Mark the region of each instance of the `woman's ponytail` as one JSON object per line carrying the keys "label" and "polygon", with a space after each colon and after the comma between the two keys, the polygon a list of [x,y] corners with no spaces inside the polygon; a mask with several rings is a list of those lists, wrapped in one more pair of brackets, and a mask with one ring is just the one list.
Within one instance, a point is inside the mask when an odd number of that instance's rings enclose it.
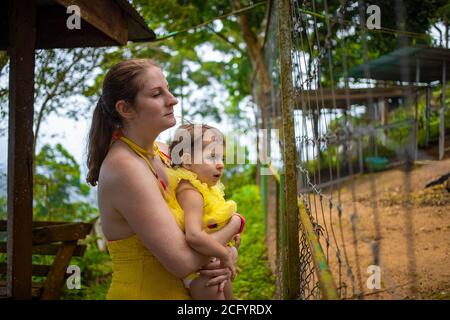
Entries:
{"label": "woman's ponytail", "polygon": [[108,151],[110,145],[111,137],[114,127],[112,123],[108,120],[107,116],[103,110],[104,108],[103,103],[104,103],[102,98],[100,98],[96,106],[93,114],[92,123],[89,134],[88,153],[87,162],[88,170],[87,181],[91,186],[96,186],[99,177],[100,167]]}

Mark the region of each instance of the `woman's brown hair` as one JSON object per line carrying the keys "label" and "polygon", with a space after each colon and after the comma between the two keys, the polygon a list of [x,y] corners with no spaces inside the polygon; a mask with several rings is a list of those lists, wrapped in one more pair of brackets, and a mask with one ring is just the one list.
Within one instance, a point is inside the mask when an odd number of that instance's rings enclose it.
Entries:
{"label": "woman's brown hair", "polygon": [[147,69],[151,67],[159,67],[157,63],[150,59],[131,59],[119,63],[113,66],[107,73],[103,81],[102,92],[93,113],[93,117],[88,139],[88,147],[87,164],[88,168],[87,181],[90,185],[94,186],[97,184],[101,165],[107,154],[111,141],[111,137],[114,130],[123,126],[123,121],[115,107],[117,101],[123,100],[133,105],[137,94],[141,90],[143,85],[142,76]]}

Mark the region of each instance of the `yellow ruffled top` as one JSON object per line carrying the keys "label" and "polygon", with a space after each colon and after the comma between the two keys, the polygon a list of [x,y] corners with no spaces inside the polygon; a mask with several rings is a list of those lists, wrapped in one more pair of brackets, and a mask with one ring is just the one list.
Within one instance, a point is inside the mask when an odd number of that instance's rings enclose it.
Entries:
{"label": "yellow ruffled top", "polygon": [[166,170],[168,178],[169,184],[168,192],[166,192],[166,201],[180,228],[185,231],[184,213],[176,198],[176,190],[181,180],[187,180],[202,194],[204,201],[203,226],[205,231],[209,233],[219,230],[226,225],[231,217],[237,210],[237,206],[235,202],[231,200],[226,201],[224,197],[224,188],[223,184],[219,182],[214,186],[210,187],[198,179],[196,174],[183,168],[170,168]]}

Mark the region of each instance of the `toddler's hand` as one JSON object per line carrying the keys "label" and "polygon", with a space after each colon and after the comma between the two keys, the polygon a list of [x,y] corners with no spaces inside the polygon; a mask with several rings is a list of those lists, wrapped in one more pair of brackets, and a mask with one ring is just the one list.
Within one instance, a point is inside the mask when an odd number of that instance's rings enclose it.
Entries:
{"label": "toddler's hand", "polygon": [[232,239],[233,240],[235,241],[235,248],[238,249],[239,249],[241,240],[241,234],[239,233],[237,234],[235,234]]}

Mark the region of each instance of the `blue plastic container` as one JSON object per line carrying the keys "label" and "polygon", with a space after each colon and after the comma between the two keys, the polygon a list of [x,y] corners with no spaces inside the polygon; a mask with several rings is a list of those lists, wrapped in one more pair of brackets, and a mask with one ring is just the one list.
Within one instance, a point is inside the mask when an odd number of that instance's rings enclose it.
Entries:
{"label": "blue plastic container", "polygon": [[388,159],[384,157],[380,157],[376,156],[377,157],[367,157],[365,158],[365,162],[368,168],[373,170],[376,171],[380,171],[385,169],[389,162],[389,160]]}

